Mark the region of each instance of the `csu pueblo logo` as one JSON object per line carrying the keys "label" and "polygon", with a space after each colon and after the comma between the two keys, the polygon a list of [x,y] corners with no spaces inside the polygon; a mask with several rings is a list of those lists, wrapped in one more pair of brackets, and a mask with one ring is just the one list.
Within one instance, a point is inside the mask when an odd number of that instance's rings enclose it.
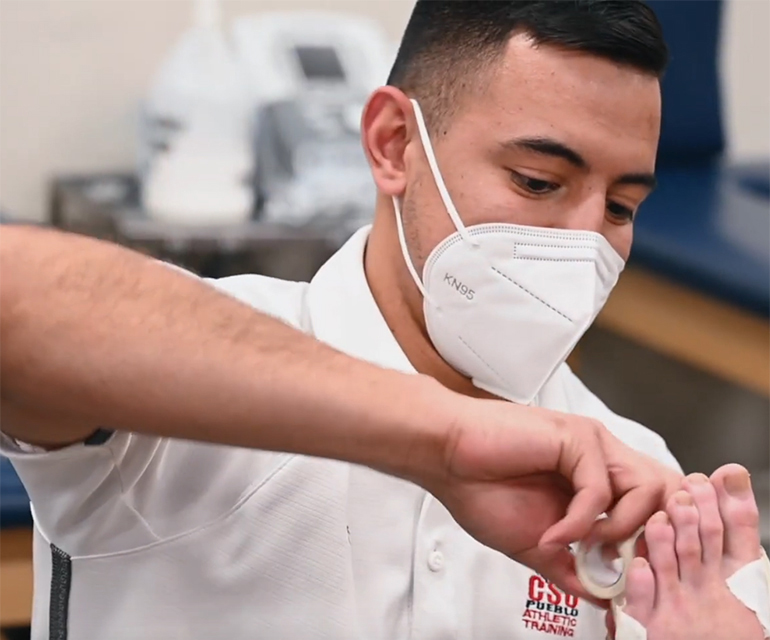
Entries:
{"label": "csu pueblo logo", "polygon": [[475,292],[455,277],[448,273],[444,274],[443,282],[456,290],[469,301],[473,300]]}
{"label": "csu pueblo logo", "polygon": [[538,575],[532,575],[529,580],[528,597],[522,618],[525,628],[553,636],[562,637],[573,637],[577,626],[579,611],[579,598],[562,591],[557,587]]}

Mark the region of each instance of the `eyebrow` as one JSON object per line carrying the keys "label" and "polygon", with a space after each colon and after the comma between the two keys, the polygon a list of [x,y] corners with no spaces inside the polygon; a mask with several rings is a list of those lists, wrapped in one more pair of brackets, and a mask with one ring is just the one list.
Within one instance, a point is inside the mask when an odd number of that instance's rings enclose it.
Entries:
{"label": "eyebrow", "polygon": [[[558,141],[550,138],[534,137],[525,137],[508,140],[501,143],[502,147],[513,150],[525,150],[548,156],[565,160],[577,168],[585,170],[590,168],[589,164],[577,151]],[[639,185],[652,190],[657,186],[657,178],[651,173],[639,172],[624,174],[615,180],[615,184],[632,185]]]}
{"label": "eyebrow", "polygon": [[627,174],[624,174],[614,182],[615,184],[634,185],[639,185],[647,188],[651,191],[657,187],[657,179],[655,175],[651,173],[631,173]]}

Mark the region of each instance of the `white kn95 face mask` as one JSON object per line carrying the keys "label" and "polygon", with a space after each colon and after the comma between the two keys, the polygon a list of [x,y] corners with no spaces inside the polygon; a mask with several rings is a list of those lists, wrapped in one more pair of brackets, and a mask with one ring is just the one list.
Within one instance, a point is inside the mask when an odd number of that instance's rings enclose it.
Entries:
{"label": "white kn95 face mask", "polygon": [[558,230],[504,223],[493,223],[464,226],[443,181],[419,105],[412,100],[420,136],[438,190],[456,231],[436,246],[425,263],[421,280],[417,274],[406,247],[400,203],[394,198],[400,245],[407,266],[424,299],[424,316],[430,339],[442,358],[479,388],[516,403],[530,404],[553,373],[564,361],[600,311],[624,267],[624,261],[601,234],[588,231]]}

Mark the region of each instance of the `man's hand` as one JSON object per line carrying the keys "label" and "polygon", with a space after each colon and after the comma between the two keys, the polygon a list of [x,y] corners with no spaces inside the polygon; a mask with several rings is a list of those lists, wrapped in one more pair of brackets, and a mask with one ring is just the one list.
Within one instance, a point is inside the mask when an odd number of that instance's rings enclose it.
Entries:
{"label": "man's hand", "polygon": [[[637,530],[681,484],[681,475],[670,471],[649,457],[631,450],[616,439],[597,421],[567,414],[491,400],[480,400],[458,397],[449,408],[455,413],[445,460],[444,475],[424,485],[442,502],[461,526],[482,543],[498,550],[532,568],[570,592],[588,597],[574,574],[574,562],[568,544],[594,533],[603,539],[617,541]],[[596,518],[605,511],[610,515],[601,528],[596,528]]]}

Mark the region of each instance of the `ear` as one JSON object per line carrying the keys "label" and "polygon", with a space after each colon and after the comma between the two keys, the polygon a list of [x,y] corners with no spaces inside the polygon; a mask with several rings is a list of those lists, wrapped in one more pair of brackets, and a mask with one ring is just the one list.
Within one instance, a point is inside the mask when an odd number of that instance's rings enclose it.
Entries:
{"label": "ear", "polygon": [[411,102],[405,94],[395,87],[386,86],[378,89],[371,95],[363,111],[361,127],[362,144],[371,168],[372,174],[379,191],[388,196],[401,196],[406,187],[405,151],[416,131]]}

